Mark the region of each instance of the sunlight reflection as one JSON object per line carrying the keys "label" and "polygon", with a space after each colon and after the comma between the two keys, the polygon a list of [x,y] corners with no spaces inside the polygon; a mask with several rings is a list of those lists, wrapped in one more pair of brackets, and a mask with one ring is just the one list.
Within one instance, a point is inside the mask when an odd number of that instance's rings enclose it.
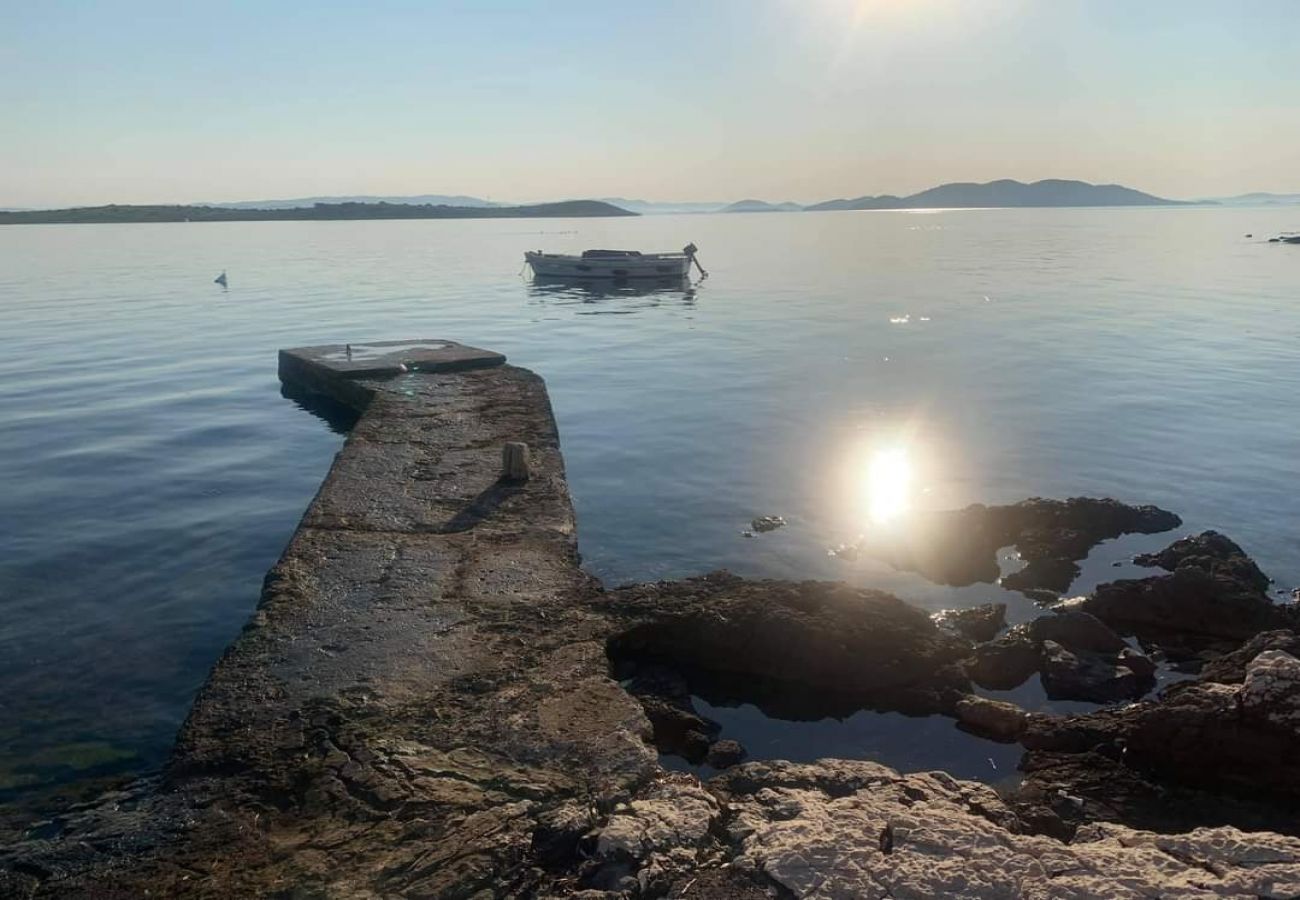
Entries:
{"label": "sunlight reflection", "polygon": [[912,496],[912,464],[907,447],[902,444],[878,448],[873,452],[867,467],[865,490],[867,508],[871,521],[876,524],[884,524],[896,520],[910,509]]}

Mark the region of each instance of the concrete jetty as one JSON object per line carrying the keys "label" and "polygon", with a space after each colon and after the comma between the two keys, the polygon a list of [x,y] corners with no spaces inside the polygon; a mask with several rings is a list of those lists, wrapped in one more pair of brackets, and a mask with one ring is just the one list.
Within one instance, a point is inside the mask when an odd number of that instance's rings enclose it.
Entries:
{"label": "concrete jetty", "polygon": [[[446,341],[420,340],[282,350],[280,376],[294,391],[320,394],[360,415],[278,564],[268,574],[257,611],[202,687],[163,775],[65,813],[0,850],[0,897],[426,898],[561,897],[823,898],[910,896],[1154,896],[1195,889],[1199,896],[1280,896],[1300,883],[1300,839],[1223,827],[1167,836],[1104,823],[1068,842],[1043,835],[989,787],[934,773],[903,774],[866,761],[753,762],[729,768],[708,782],[661,768],[656,749],[708,729],[690,707],[691,686],[662,659],[724,669],[746,685],[780,681],[863,706],[949,713],[969,685],[954,665],[971,645],[939,630],[926,614],[885,593],[822,583],[749,582],[726,574],[609,592],[579,568],[573,516],[554,419],[542,380],[498,354]],[[527,444],[527,477],[502,477],[503,446]],[[615,678],[619,654],[652,656],[654,663]],[[846,678],[867,692],[847,698]]]}

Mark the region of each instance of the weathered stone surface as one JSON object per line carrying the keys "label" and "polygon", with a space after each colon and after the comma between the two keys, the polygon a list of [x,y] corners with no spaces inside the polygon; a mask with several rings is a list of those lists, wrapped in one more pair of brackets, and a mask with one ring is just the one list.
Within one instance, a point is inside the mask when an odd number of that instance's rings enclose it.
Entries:
{"label": "weathered stone surface", "polygon": [[972,641],[979,643],[991,640],[1006,627],[1006,613],[1007,607],[1005,603],[986,603],[974,607],[959,609],[947,609],[933,615],[933,619],[940,627],[948,629]]}
{"label": "weathered stone surface", "polygon": [[1247,666],[1245,678],[1240,693],[1240,703],[1243,714],[1248,718],[1257,718],[1300,737],[1300,660],[1280,650],[1269,650],[1260,654]]}
{"label": "weathered stone surface", "polygon": [[1153,506],[1129,506],[1110,499],[1074,498],[1064,501],[1035,498],[1007,506],[971,506],[961,510],[920,515],[889,542],[874,541],[869,548],[898,568],[914,570],[935,581],[955,585],[999,581],[1000,573],[996,555],[1002,547],[1014,546],[1027,564],[1020,574],[1001,579],[1004,585],[1018,590],[1049,589],[1058,593],[1066,590],[1079,572],[1075,562],[1084,558],[1099,542],[1128,533],[1155,533],[1179,526],[1178,516]]}
{"label": "weathered stone surface", "polygon": [[1280,650],[1300,659],[1300,636],[1293,631],[1284,629],[1260,633],[1232,652],[1217,657],[1209,661],[1200,672],[1200,680],[1205,681],[1234,684],[1244,681],[1248,664],[1266,650]]}
{"label": "weathered stone surface", "polygon": [[934,773],[903,776],[872,764],[826,761],[810,766],[753,763],[734,769],[710,783],[729,800],[725,828],[737,850],[732,867],[762,873],[799,898],[1051,897],[1099,898],[1287,896],[1300,888],[1300,840],[1276,835],[1249,835],[1230,828],[1200,829],[1181,835],[1158,835],[1115,826],[1093,826],[1065,845],[1051,838],[1015,833],[1004,825],[1015,818],[991,790]]}
{"label": "weathered stone surface", "polygon": [[1171,655],[1194,656],[1205,652],[1218,653],[1212,642],[1242,643],[1262,631],[1287,627],[1297,619],[1294,608],[1275,605],[1267,592],[1268,580],[1234,542],[1212,531],[1195,537],[1182,539],[1159,553],[1140,557],[1138,561],[1171,569],[1170,574],[1142,579],[1127,579],[1100,585],[1085,604],[1085,609],[1118,630],[1134,633],[1171,651]]}
{"label": "weathered stone surface", "polygon": [[1183,567],[1198,568],[1206,572],[1224,574],[1237,581],[1251,585],[1261,592],[1267,591],[1271,581],[1246,554],[1240,546],[1219,532],[1208,530],[1200,534],[1182,538],[1163,550],[1155,553],[1138,555],[1133,561],[1139,565],[1163,568],[1171,572]]}
{"label": "weathered stone surface", "polygon": [[1033,640],[1026,626],[1018,626],[994,640],[976,647],[972,655],[965,663],[965,672],[977,685],[992,690],[1010,690],[1024,683],[1041,667],[1041,645]]}
{"label": "weathered stone surface", "polygon": [[1030,751],[1025,759],[1026,796],[1050,797],[1057,791],[1087,800],[1078,810],[1063,810],[1079,819],[1108,818],[1151,827],[1172,828],[1223,822],[1295,832],[1300,824],[1288,811],[1300,798],[1300,734],[1296,727],[1296,686],[1300,663],[1277,651],[1267,651],[1248,666],[1259,678],[1252,686],[1188,681],[1169,686],[1158,700],[1070,717],[1032,717],[1020,741]]}
{"label": "weathered stone surface", "polygon": [[971,696],[958,702],[955,707],[955,714],[958,721],[970,731],[996,740],[1010,743],[1018,739],[1027,726],[1027,713],[1018,706],[1012,703]]}
{"label": "weathered stone surface", "polygon": [[1043,642],[1041,680],[1049,699],[1078,700],[1102,703],[1136,699],[1149,691],[1156,682],[1150,670],[1144,677],[1135,669],[1135,665],[1118,665],[1115,656],[1087,651],[1072,651],[1051,640]]}
{"label": "weathered stone surface", "polygon": [[[626,625],[610,640],[609,653],[619,665],[653,664],[670,666],[687,675],[694,693],[726,699],[742,699],[779,714],[814,717],[838,709],[851,711],[864,707],[930,712],[946,710],[970,686],[956,665],[969,651],[969,644],[936,627],[924,612],[887,593],[824,582],[747,581],[724,572],[678,582],[635,585],[607,594],[602,607]],[[796,709],[781,706],[793,696]]]}
{"label": "weathered stone surface", "polygon": [[639,667],[624,687],[639,700],[652,726],[654,743],[663,752],[674,754],[696,764],[704,761],[720,731],[719,724],[699,714],[695,708],[685,678],[680,674],[662,666],[647,665]]}
{"label": "weathered stone surface", "polygon": [[1032,639],[1039,642],[1050,640],[1075,651],[1089,651],[1115,655],[1127,647],[1123,639],[1109,627],[1094,616],[1081,610],[1068,609],[1038,617],[1029,624],[1029,634]]}
{"label": "weathered stone surface", "polygon": [[738,764],[746,758],[747,754],[743,746],[733,740],[718,740],[709,748],[706,760],[709,766],[721,770]]}

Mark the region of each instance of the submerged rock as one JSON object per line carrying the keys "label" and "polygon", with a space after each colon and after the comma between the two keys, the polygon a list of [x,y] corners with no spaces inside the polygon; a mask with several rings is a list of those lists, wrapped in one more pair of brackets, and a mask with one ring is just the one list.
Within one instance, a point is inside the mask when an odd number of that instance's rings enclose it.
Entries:
{"label": "submerged rock", "polygon": [[937,624],[977,643],[986,642],[993,639],[1006,625],[1006,613],[1007,607],[1005,603],[987,603],[964,609],[945,609],[931,616]]}

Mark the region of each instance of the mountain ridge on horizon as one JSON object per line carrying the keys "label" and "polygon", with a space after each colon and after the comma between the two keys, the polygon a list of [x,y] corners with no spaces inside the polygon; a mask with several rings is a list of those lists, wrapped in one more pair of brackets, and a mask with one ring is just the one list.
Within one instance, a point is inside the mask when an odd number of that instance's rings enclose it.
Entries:
{"label": "mountain ridge on horizon", "polygon": [[[1182,200],[1168,199],[1116,184],[1093,184],[1079,180],[1047,179],[1027,183],[1008,178],[987,182],[948,182],[908,195],[866,195],[851,199],[841,198],[802,205],[788,201],[779,203],[749,198],[737,201],[651,201],[621,197],[568,198],[606,203],[629,212],[645,215],[734,212],[771,212],[1006,207],[1182,206],[1187,205],[1261,206],[1300,205],[1300,193],[1251,192],[1235,195]],[[378,195],[362,194],[277,199],[210,202],[180,205],[224,210],[275,211],[309,208],[317,204],[384,204],[400,206],[444,206],[465,209],[497,209],[509,207],[551,205],[568,201],[551,201],[525,204],[490,200],[468,195],[419,194],[415,195]],[[29,207],[0,207],[0,213],[49,212],[54,210]],[[110,206],[164,206],[159,204],[106,204]]]}
{"label": "mountain ridge on horizon", "polygon": [[1098,185],[1076,180],[1048,179],[1027,183],[1011,179],[1001,179],[988,182],[950,182],[906,196],[880,195],[831,200],[805,207],[809,211],[913,209],[1126,206],[1169,206],[1196,205],[1207,201],[1183,201],[1167,199],[1116,184]]}

